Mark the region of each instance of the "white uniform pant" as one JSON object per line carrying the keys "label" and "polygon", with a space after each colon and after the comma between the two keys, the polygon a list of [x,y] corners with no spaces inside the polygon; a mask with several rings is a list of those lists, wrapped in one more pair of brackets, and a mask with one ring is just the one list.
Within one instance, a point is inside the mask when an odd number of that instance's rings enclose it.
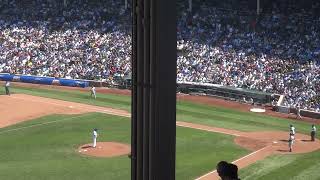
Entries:
{"label": "white uniform pant", "polygon": [[93,147],[96,147],[97,138],[95,136],[93,139]]}
{"label": "white uniform pant", "polygon": [[91,97],[94,97],[96,100],[96,93],[95,92],[91,92]]}

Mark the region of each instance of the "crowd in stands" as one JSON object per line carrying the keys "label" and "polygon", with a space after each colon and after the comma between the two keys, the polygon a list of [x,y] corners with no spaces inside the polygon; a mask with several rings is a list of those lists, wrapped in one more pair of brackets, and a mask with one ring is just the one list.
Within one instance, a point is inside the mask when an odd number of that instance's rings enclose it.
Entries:
{"label": "crowd in stands", "polygon": [[[262,10],[258,17],[255,11],[249,11],[245,4],[238,4],[236,9],[226,0],[226,3],[219,1],[210,4],[205,1],[195,5],[192,12],[187,11],[187,1],[180,3],[179,10],[177,33],[178,37],[177,46],[178,50],[177,63],[177,81],[200,82],[219,84],[228,86],[245,88],[274,93],[285,94],[286,98],[284,104],[288,106],[297,106],[306,109],[320,110],[320,3],[315,2],[310,9],[295,9],[294,5],[283,12],[276,4],[268,10]],[[49,0],[40,0],[18,1],[13,0],[6,4],[1,4],[0,8],[0,72],[6,72],[16,74],[25,74],[83,79],[94,79],[106,81],[112,83],[117,76],[123,78],[131,75],[130,59],[131,55],[131,17],[130,10],[125,10],[123,1],[110,0],[97,2],[86,0],[70,0],[66,7]]]}
{"label": "crowd in stands", "polygon": [[[178,81],[199,82],[206,82],[236,87],[252,89],[266,92],[283,94],[287,95],[283,105],[295,107],[299,106],[306,109],[311,109],[319,111],[320,103],[320,16],[313,13],[315,12],[310,10],[284,15],[278,10],[276,6],[268,13],[262,14],[258,17],[254,15],[256,12],[242,12],[232,11],[211,7],[204,3],[199,9],[194,12],[191,17],[184,11],[179,18],[178,35],[178,72],[177,77]],[[313,7],[319,9],[319,3]]]}
{"label": "crowd in stands", "polygon": [[24,74],[72,78],[79,79],[105,79],[112,80],[111,77],[128,75],[131,70],[130,66],[131,46],[131,38],[127,31],[131,28],[124,27],[130,22],[130,17],[126,16],[119,17],[125,12],[119,8],[115,9],[112,8],[124,6],[118,1],[111,1],[107,3],[96,4],[85,1],[80,5],[81,1],[68,1],[68,5],[66,9],[52,1],[35,0],[33,1],[26,1],[24,5],[22,2],[9,1],[9,4],[1,8],[0,21],[0,72],[7,72],[15,74]]}

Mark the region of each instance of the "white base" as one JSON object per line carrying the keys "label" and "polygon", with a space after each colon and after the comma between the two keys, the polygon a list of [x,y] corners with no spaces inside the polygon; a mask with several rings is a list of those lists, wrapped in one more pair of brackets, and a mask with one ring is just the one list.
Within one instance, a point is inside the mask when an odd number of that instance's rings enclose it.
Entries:
{"label": "white base", "polygon": [[251,108],[250,111],[253,112],[262,113],[267,111],[265,109],[257,108]]}

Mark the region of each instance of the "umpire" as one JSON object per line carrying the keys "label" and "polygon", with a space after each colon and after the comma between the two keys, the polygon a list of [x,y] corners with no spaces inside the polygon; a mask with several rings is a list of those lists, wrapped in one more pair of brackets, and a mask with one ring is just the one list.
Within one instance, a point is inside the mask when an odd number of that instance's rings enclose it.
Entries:
{"label": "umpire", "polygon": [[311,130],[311,141],[315,141],[316,129],[315,125],[313,123]]}
{"label": "umpire", "polygon": [[6,95],[9,95],[10,97],[10,88],[9,90],[10,86],[10,81],[6,81],[5,86]]}

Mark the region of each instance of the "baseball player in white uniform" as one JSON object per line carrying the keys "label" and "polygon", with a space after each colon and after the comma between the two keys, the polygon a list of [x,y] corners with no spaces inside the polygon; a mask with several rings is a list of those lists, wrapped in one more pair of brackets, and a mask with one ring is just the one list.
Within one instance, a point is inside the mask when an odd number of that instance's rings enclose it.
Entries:
{"label": "baseball player in white uniform", "polygon": [[93,146],[91,147],[95,148],[97,143],[98,132],[97,134],[98,129],[95,128],[93,132]]}
{"label": "baseball player in white uniform", "polygon": [[316,132],[316,128],[314,124],[313,123],[311,130],[311,141],[315,141]]}
{"label": "baseball player in white uniform", "polygon": [[290,135],[291,133],[294,137],[295,133],[295,128],[291,123],[290,126]]}
{"label": "baseball player in white uniform", "polygon": [[93,86],[92,85],[90,92],[91,90],[91,97],[94,97],[96,100],[96,88]]}

